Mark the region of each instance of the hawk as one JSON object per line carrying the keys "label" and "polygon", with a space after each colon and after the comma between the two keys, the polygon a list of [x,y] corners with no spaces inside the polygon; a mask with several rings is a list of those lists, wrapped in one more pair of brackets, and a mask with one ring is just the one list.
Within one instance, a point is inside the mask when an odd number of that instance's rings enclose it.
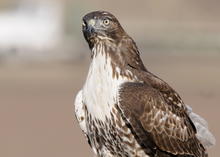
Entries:
{"label": "hawk", "polygon": [[75,114],[82,130],[95,154],[99,157],[204,157],[208,156],[206,149],[209,146],[214,144],[215,140],[209,131],[205,120],[193,112],[182,100],[178,93],[164,81],[147,70],[140,57],[138,48],[133,40],[124,30],[115,16],[108,12],[104,11],[96,11],[87,14],[83,18],[82,31],[91,51],[91,62],[87,78],[83,87],[76,96],[75,103]]}

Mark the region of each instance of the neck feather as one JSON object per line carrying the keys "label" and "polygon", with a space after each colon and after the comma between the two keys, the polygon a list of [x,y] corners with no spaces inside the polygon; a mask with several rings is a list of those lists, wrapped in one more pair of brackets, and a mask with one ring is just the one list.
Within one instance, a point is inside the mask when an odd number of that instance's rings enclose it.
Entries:
{"label": "neck feather", "polygon": [[[112,46],[110,47],[106,45],[106,42],[101,42],[98,44],[96,44],[92,50],[92,61],[93,67],[95,64],[95,68],[98,68],[103,69],[107,71],[111,71],[111,74],[108,75],[111,75],[113,79],[114,78],[119,79],[119,78],[134,79],[135,76],[134,76],[130,67],[125,64],[126,63],[123,56],[120,55],[120,52],[117,52],[118,50],[117,46],[112,44]],[[106,67],[110,68],[112,69],[105,69]]]}
{"label": "neck feather", "polygon": [[139,51],[135,43],[128,35],[120,40],[115,40],[107,38],[105,38],[97,40],[92,49],[92,59],[96,57],[99,54],[105,55],[106,57],[110,57],[112,61],[112,65],[120,67],[122,69],[132,68],[138,70],[147,71],[140,57]]}

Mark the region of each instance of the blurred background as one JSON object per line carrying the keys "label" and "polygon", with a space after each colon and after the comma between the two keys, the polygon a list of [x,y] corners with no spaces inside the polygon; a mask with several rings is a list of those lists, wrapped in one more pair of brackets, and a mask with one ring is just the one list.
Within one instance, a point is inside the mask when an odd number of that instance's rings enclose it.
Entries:
{"label": "blurred background", "polygon": [[220,0],[186,0],[182,1],[170,0],[141,0],[137,1],[77,0],[0,0],[0,157],[58,157],[62,156],[69,157],[81,156],[86,157],[93,155],[78,126],[73,113],[73,104],[75,95],[84,83],[90,62],[90,52],[81,32],[81,19],[86,13],[96,10],[106,10],[112,12],[119,20],[129,35],[133,37],[139,48],[144,62],[148,69],[162,78],[178,91],[184,101],[192,107],[194,111],[203,116],[209,123],[209,127],[216,137],[217,145],[209,150],[210,157],[217,157],[220,153],[218,142],[220,138],[219,113],[220,91]]}

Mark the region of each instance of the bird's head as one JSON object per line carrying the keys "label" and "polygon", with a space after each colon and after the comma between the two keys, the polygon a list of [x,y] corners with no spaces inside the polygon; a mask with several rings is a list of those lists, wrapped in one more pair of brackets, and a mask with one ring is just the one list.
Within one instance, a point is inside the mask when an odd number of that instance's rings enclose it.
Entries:
{"label": "bird's head", "polygon": [[114,62],[112,65],[123,66],[121,65],[125,66],[129,65],[131,67],[138,69],[146,70],[140,58],[138,49],[135,43],[131,37],[126,33],[115,16],[108,12],[104,11],[95,11],[84,15],[83,20],[82,28],[84,36],[89,45],[89,46],[92,51],[92,59],[94,55],[95,54],[99,53],[103,54],[107,54],[111,57],[111,61]]}
{"label": "bird's head", "polygon": [[105,11],[95,11],[87,14],[83,17],[83,21],[82,28],[85,39],[86,39],[90,46],[90,49],[94,45],[96,41],[105,40],[115,40],[120,38],[125,34],[126,34],[116,17],[110,13]]}

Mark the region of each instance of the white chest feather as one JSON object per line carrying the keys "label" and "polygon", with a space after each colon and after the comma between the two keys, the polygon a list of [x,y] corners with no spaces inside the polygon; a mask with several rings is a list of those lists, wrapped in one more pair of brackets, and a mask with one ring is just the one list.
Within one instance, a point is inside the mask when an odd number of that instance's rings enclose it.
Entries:
{"label": "white chest feather", "polygon": [[[106,54],[102,53],[98,53],[93,59],[91,64],[89,70],[88,76],[83,88],[83,100],[85,104],[87,107],[89,113],[96,118],[100,119],[101,120],[105,120],[106,117],[110,117],[110,113],[113,106],[114,105],[118,102],[118,92],[121,84],[125,82],[130,81],[132,81],[124,77],[119,76],[118,78],[113,78],[113,69],[111,63],[111,58],[106,56]],[[120,72],[120,69],[116,67],[116,71]]]}

